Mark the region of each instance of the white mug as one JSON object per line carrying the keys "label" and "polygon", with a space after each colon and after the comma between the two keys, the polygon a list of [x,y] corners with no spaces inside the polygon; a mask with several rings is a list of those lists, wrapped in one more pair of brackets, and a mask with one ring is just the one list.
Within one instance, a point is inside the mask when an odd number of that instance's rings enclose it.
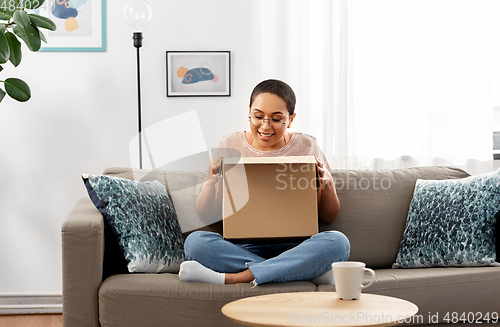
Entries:
{"label": "white mug", "polygon": [[[344,300],[355,300],[360,298],[361,294],[361,289],[364,289],[371,285],[375,280],[375,272],[371,269],[365,268],[365,262],[346,261],[344,262],[338,262],[332,263],[332,268],[336,290],[337,297]],[[367,271],[371,276],[371,281],[367,284],[363,286],[363,277]]]}

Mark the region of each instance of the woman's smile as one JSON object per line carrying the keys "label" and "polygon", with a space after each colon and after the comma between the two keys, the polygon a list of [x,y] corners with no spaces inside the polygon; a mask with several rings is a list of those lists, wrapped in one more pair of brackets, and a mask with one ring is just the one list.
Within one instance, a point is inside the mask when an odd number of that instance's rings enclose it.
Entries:
{"label": "woman's smile", "polygon": [[265,133],[258,131],[258,133],[260,137],[261,140],[267,141],[271,139],[275,134],[276,133]]}

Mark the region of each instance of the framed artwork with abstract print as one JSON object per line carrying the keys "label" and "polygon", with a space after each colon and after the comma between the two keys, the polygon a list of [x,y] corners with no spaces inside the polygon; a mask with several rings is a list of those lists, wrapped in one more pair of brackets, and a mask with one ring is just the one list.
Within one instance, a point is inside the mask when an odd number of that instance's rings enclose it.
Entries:
{"label": "framed artwork with abstract print", "polygon": [[216,51],[212,52],[206,51],[167,51],[166,54],[167,97],[174,97],[213,96],[231,96],[230,84],[230,51]]}
{"label": "framed artwork with abstract print", "polygon": [[44,34],[48,43],[42,43],[41,51],[81,51],[85,52],[102,51],[106,51],[106,0],[46,0],[38,10],[37,14],[50,18],[57,26],[56,30]]}

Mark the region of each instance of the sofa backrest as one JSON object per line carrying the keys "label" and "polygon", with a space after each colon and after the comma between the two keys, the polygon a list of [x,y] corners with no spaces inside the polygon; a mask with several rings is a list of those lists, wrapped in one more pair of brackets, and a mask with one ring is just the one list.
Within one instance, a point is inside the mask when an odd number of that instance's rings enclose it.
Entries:
{"label": "sofa backrest", "polygon": [[417,179],[435,180],[464,178],[470,175],[459,168],[439,166],[430,166],[388,170],[332,170],[338,195],[341,205],[340,213],[335,221],[329,225],[320,224],[320,231],[337,230],[342,232],[349,238],[351,249],[349,260],[365,262],[369,268],[390,268],[395,261],[405,228],[406,220],[415,185]]}
{"label": "sofa backrest", "polygon": [[[337,230],[342,232],[350,239],[351,249],[349,260],[365,262],[369,268],[390,268],[397,255],[400,243],[402,239],[409,207],[413,194],[414,187],[417,179],[435,180],[464,178],[470,175],[459,168],[438,166],[388,170],[332,170],[338,195],[341,205],[341,210],[336,220],[330,225],[320,224],[320,231],[331,230]],[[200,192],[206,173],[202,172],[156,171],[125,168],[108,168],[103,173],[107,175],[141,181],[157,180],[167,187],[179,220],[184,237],[196,230],[205,230],[217,232],[222,234],[222,223],[201,221],[198,217],[195,210],[195,202]]]}

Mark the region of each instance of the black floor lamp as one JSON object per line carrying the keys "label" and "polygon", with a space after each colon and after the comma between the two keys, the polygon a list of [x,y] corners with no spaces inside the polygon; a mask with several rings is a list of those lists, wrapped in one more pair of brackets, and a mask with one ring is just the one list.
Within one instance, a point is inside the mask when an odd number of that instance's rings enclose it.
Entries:
{"label": "black floor lamp", "polygon": [[137,58],[137,76],[138,98],[138,124],[139,146],[139,168],[142,169],[142,138],[141,107],[141,98],[140,75],[140,47],[142,47],[142,29],[151,21],[152,15],[152,9],[148,2],[144,0],[133,0],[128,2],[124,10],[124,15],[127,22],[133,29],[133,33],[134,47],[136,48]]}

